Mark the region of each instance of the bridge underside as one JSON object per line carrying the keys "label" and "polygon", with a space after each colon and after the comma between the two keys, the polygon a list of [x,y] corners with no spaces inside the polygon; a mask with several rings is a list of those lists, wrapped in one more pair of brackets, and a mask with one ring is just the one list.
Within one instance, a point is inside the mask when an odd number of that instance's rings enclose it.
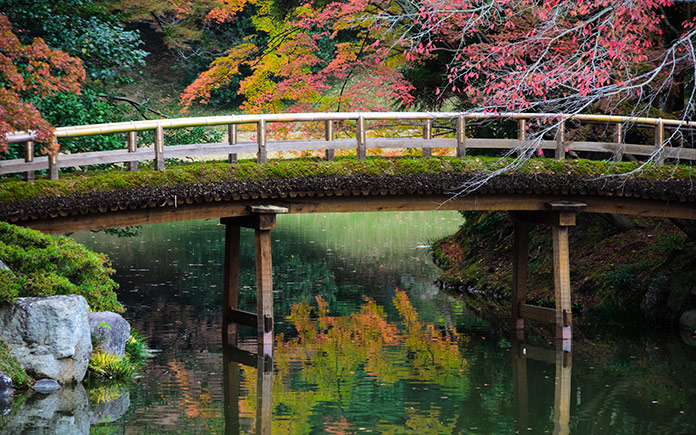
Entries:
{"label": "bridge underside", "polygon": [[[556,337],[570,340],[572,320],[568,236],[570,228],[575,225],[575,214],[581,212],[607,213],[696,220],[696,197],[689,180],[658,181],[585,178],[544,175],[497,177],[475,192],[465,195],[453,194],[472,176],[464,174],[412,174],[398,176],[365,176],[324,179],[306,178],[163,186],[62,197],[46,197],[13,204],[0,204],[0,219],[51,233],[60,233],[209,218],[221,218],[226,227],[226,292],[226,321],[258,326],[260,342],[272,340],[272,297],[270,232],[273,227],[266,219],[275,220],[275,213],[310,213],[455,210],[479,210],[506,211],[515,223],[515,235],[511,330],[522,330],[527,319],[556,324]],[[550,223],[554,242],[554,280],[556,307],[552,309],[527,304],[525,298],[529,227],[537,223]],[[261,302],[257,314],[240,312],[236,307],[236,282],[240,225],[256,228],[259,294]]]}
{"label": "bridge underside", "polygon": [[233,217],[250,215],[250,206],[273,205],[285,207],[292,213],[376,212],[387,211],[481,210],[508,211],[541,211],[548,210],[546,203],[561,200],[581,202],[587,204],[583,212],[609,213],[669,218],[696,219],[696,204],[692,202],[682,202],[665,200],[593,195],[531,194],[487,194],[477,193],[457,197],[450,194],[420,194],[350,195],[319,196],[315,193],[306,193],[295,197],[244,199],[227,201],[208,198],[190,199],[179,201],[173,199],[141,207],[117,206],[106,209],[78,210],[57,213],[54,217],[49,216],[23,220],[6,219],[10,222],[50,233],[69,233],[79,231],[211,218]]}

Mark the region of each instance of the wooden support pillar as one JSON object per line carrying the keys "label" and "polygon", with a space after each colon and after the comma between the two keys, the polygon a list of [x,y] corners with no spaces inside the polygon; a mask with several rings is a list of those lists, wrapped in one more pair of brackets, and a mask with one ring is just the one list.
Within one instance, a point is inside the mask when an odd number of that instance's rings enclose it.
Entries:
{"label": "wooden support pillar", "polygon": [[237,323],[233,321],[232,314],[233,310],[238,310],[239,283],[240,263],[240,252],[241,248],[240,237],[240,227],[233,224],[227,224],[225,231],[225,248],[224,271],[223,315],[223,323],[222,330],[224,346],[237,344]]}
{"label": "wooden support pillar", "polygon": [[[524,329],[525,319],[529,319],[556,324],[556,338],[569,341],[572,337],[571,330],[572,323],[569,252],[568,236],[570,227],[575,225],[576,213],[586,207],[586,204],[568,201],[558,201],[545,204],[550,211],[546,212],[532,211],[509,211],[509,216],[515,225],[515,230],[513,246],[513,278],[511,300],[511,333]],[[529,224],[546,223],[551,224],[553,242],[555,309],[525,304],[526,285],[528,261],[528,238]]]}
{"label": "wooden support pillar", "polygon": [[257,146],[258,144],[257,161],[259,163],[267,163],[267,156],[266,143],[267,139],[266,122],[263,118],[257,123]]}
{"label": "wooden support pillar", "polygon": [[466,135],[465,130],[466,124],[465,115],[460,115],[456,121],[456,127],[457,149],[457,157],[462,158],[466,157]]}
{"label": "wooden support pillar", "polygon": [[[423,127],[423,140],[432,140],[432,120],[427,119],[429,120],[425,120]],[[432,148],[425,148],[425,146],[422,150],[422,157],[432,157]]]}
{"label": "wooden support pillar", "polygon": [[571,299],[569,251],[569,228],[576,225],[576,213],[586,207],[586,204],[566,201],[550,202],[546,204],[552,211],[551,222],[552,230],[554,266],[555,312],[556,338],[562,340],[570,340],[572,336],[572,314]]}
{"label": "wooden support pillar", "polygon": [[[228,145],[237,145],[237,124],[228,124]],[[238,163],[238,158],[237,153],[229,153],[228,156],[228,162],[234,164]]]}
{"label": "wooden support pillar", "polygon": [[273,296],[272,273],[271,246],[271,237],[270,230],[264,229],[255,229],[256,253],[256,273],[257,295],[257,305],[258,337],[259,343],[270,344],[270,349],[264,348],[264,354],[272,354],[273,322]]}
{"label": "wooden support pillar", "polygon": [[[328,142],[332,142],[334,139],[334,120],[325,120],[325,140]],[[335,153],[334,149],[328,149],[328,147],[325,151],[325,160],[330,161],[334,160]]]}
{"label": "wooden support pillar", "polygon": [[529,223],[525,222],[514,222],[514,229],[513,252],[513,261],[511,307],[511,331],[513,334],[515,330],[523,330],[525,323],[520,311],[521,305],[526,302],[526,287],[528,267],[528,243]]}
{"label": "wooden support pillar", "polygon": [[[129,153],[133,153],[137,151],[137,131],[129,131],[127,134],[127,149]],[[138,167],[138,161],[129,161],[128,164],[129,171],[137,171]]]}
{"label": "wooden support pillar", "polygon": [[[27,141],[24,145],[24,156],[25,162],[30,163],[34,161],[34,141]],[[35,179],[35,171],[31,170],[25,172],[24,177],[25,181],[31,181]]]}
{"label": "wooden support pillar", "polygon": [[360,116],[356,123],[356,130],[357,152],[357,159],[362,160],[366,159],[366,140],[365,121],[364,117]]}
{"label": "wooden support pillar", "polygon": [[155,152],[155,170],[160,171],[165,171],[164,148],[164,131],[162,126],[158,125],[155,130],[154,144]]}
{"label": "wooden support pillar", "polygon": [[572,324],[571,319],[571,300],[570,277],[569,252],[568,235],[568,226],[552,225],[552,232],[554,256],[554,277],[555,301],[556,337],[563,340],[570,340],[572,336],[571,328]]}
{"label": "wooden support pillar", "polygon": [[[223,339],[228,339],[236,334],[236,326],[229,326],[233,323],[251,326],[257,329],[258,341],[262,348],[262,355],[271,356],[273,343],[273,294],[271,248],[271,230],[275,228],[277,213],[288,213],[288,208],[269,206],[249,206],[250,215],[221,219],[221,223],[226,225],[225,276],[223,303]],[[238,304],[240,243],[239,238],[239,227],[247,227],[255,229],[257,306],[256,314],[238,310]]]}

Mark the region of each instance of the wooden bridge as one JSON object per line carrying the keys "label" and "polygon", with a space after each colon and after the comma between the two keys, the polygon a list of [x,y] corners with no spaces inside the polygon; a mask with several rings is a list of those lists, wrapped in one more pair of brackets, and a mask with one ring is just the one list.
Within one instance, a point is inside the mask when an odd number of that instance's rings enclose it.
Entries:
{"label": "wooden bridge", "polygon": [[[476,192],[455,197],[451,188],[424,177],[424,185],[385,189],[356,185],[331,191],[317,191],[308,186],[273,194],[269,193],[196,196],[178,202],[177,197],[141,204],[126,201],[105,207],[48,210],[35,216],[14,216],[5,219],[48,232],[62,232],[181,220],[219,217],[226,226],[224,318],[229,327],[224,334],[236,335],[235,323],[257,327],[259,342],[268,344],[260,354],[270,353],[273,325],[270,237],[278,213],[293,213],[410,210],[489,210],[508,211],[515,224],[514,263],[512,305],[512,329],[524,329],[525,318],[555,323],[557,337],[566,341],[571,338],[571,303],[568,234],[579,211],[691,219],[696,219],[696,192],[681,196],[671,193],[667,180],[664,188],[651,192],[626,189],[626,179],[599,190],[591,187],[597,180],[586,180],[586,187],[570,185],[541,189],[529,185],[497,188],[494,179]],[[696,161],[696,149],[677,132],[692,131],[696,123],[661,119],[611,116],[516,113],[493,114],[408,112],[404,113],[320,113],[229,116],[129,122],[56,128],[57,139],[94,135],[126,133],[125,149],[74,154],[58,154],[35,159],[32,132],[18,132],[8,136],[9,143],[24,143],[25,159],[0,161],[0,175],[22,173],[27,181],[35,178],[35,171],[47,170],[49,178],[57,180],[60,168],[110,163],[127,164],[129,170],[136,171],[139,162],[152,160],[157,171],[165,171],[165,159],[224,155],[232,165],[241,153],[255,153],[258,163],[266,163],[269,152],[284,151],[324,150],[326,160],[332,160],[336,150],[354,149],[358,160],[366,159],[369,149],[422,148],[422,156],[431,156],[433,148],[453,148],[457,157],[465,157],[471,149],[494,149],[529,156],[545,154],[561,160],[584,152],[597,153],[603,158],[618,161],[626,158],[647,157],[656,164]],[[539,223],[550,223],[553,235],[556,306],[552,309],[527,305],[525,299],[529,227]],[[250,227],[256,230],[258,313],[248,313],[238,310],[237,302],[239,269],[239,227]],[[197,126],[227,126],[227,142],[166,146],[164,130]],[[322,123],[324,137],[319,139],[268,140],[273,124]],[[517,138],[467,138],[467,125],[485,120],[517,123]],[[567,125],[601,125],[613,132],[613,140],[607,142],[567,140]],[[384,122],[408,122],[418,126],[417,137],[380,137],[379,130]],[[649,144],[625,143],[627,129],[650,129],[655,140]],[[154,143],[146,147],[138,147],[138,133],[154,129]],[[251,123],[255,140],[239,141],[240,127]]]}

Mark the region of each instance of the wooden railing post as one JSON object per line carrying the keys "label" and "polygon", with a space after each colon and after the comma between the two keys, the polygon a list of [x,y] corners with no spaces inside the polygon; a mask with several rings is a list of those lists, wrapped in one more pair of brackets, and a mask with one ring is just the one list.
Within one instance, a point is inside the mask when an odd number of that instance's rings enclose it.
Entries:
{"label": "wooden railing post", "polygon": [[155,152],[155,170],[160,171],[165,171],[164,150],[164,131],[162,126],[158,125],[155,130],[154,144]]}
{"label": "wooden railing post", "polygon": [[456,124],[457,153],[457,157],[462,158],[466,157],[466,132],[465,134],[466,122],[464,114],[457,117]]}
{"label": "wooden railing post", "polygon": [[[228,124],[227,128],[228,134],[228,145],[237,145],[237,124]],[[228,162],[234,164],[238,162],[238,158],[237,153],[229,153],[228,156]]]}
{"label": "wooden railing post", "polygon": [[[432,139],[432,120],[426,119],[423,125],[423,139],[428,141]],[[422,157],[432,157],[432,148],[428,148],[424,147],[422,150]]]}
{"label": "wooden railing post", "polygon": [[561,160],[565,159],[566,155],[565,142],[565,122],[561,121],[559,124],[556,136],[556,150],[555,157],[557,160]]}
{"label": "wooden railing post", "polygon": [[518,122],[518,139],[519,141],[517,155],[520,156],[525,153],[524,152],[522,148],[522,145],[526,139],[526,128],[527,124],[526,119],[519,119]]}
{"label": "wooden railing post", "polygon": [[623,123],[619,122],[615,124],[614,137],[614,141],[617,145],[616,144],[616,149],[613,154],[613,160],[618,162],[622,160],[624,152],[623,148],[623,138],[624,134],[623,129]]}
{"label": "wooden railing post", "polygon": [[[129,153],[133,153],[137,151],[137,131],[129,131],[127,134],[127,148]],[[129,167],[129,171],[136,171],[138,168],[138,161],[130,161],[128,165]]]}
{"label": "wooden railing post", "polygon": [[[34,161],[34,141],[27,141],[24,145],[24,158],[26,163],[30,163]],[[31,171],[26,171],[24,177],[25,181],[31,181],[35,179],[35,173],[32,169]]]}
{"label": "wooden railing post", "polygon": [[366,159],[366,141],[365,122],[364,117],[360,116],[356,123],[356,130],[357,152],[357,159],[362,160]]}
{"label": "wooden railing post", "polygon": [[[329,142],[334,140],[334,120],[325,120],[325,140]],[[325,159],[328,161],[333,161],[335,154],[334,149],[328,149],[328,147],[325,151]]]}
{"label": "wooden railing post", "polygon": [[664,123],[662,118],[659,118],[655,128],[655,162],[661,166],[664,162],[664,127]]}
{"label": "wooden railing post", "polygon": [[260,163],[267,163],[266,139],[267,141],[266,132],[266,121],[262,118],[257,124],[257,145],[258,143],[257,162]]}
{"label": "wooden railing post", "polygon": [[57,160],[57,153],[55,154],[48,154],[48,159],[49,167],[48,171],[50,180],[56,180],[59,178],[59,174]]}

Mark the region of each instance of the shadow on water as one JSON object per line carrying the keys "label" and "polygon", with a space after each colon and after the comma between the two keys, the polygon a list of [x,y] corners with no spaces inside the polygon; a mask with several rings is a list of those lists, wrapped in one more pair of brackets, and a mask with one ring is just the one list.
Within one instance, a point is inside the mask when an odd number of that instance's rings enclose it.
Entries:
{"label": "shadow on water", "polygon": [[[71,433],[296,433],[479,434],[540,433],[696,433],[696,348],[686,346],[675,336],[598,337],[591,342],[573,342],[572,354],[549,343],[523,343],[496,336],[455,298],[439,293],[433,283],[439,273],[423,247],[431,240],[454,232],[460,221],[457,214],[409,213],[281,216],[273,237],[276,337],[272,359],[260,354],[255,338],[241,339],[234,347],[221,345],[222,256],[224,228],[211,221],[145,226],[137,237],[119,239],[112,235],[84,233],[74,237],[94,250],[108,253],[116,269],[120,298],[128,309],[126,317],[158,353],[128,389],[111,395],[91,389],[70,395],[80,398],[51,407],[45,400],[62,397],[15,396],[13,411],[0,418],[0,433],[53,432],[56,424],[70,423]],[[242,233],[242,308],[253,311],[255,305],[253,233]]]}

